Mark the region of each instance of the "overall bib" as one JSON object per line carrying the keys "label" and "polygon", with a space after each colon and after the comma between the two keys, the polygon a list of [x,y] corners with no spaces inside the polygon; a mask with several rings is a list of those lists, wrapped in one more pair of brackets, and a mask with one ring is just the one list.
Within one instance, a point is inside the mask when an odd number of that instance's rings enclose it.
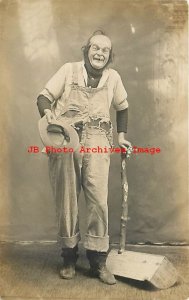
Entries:
{"label": "overall bib", "polygon": [[[80,148],[72,153],[51,153],[49,156],[49,167],[50,179],[56,203],[56,207],[58,223],[58,240],[63,248],[74,248],[78,243],[80,239],[78,213],[78,199],[82,187],[84,192],[87,210],[86,221],[86,231],[84,245],[85,249],[100,251],[107,251],[109,247],[108,224],[108,208],[107,204],[108,188],[108,179],[110,160],[110,153],[82,153]],[[73,74],[71,89],[68,97],[64,99],[65,106],[58,118],[60,120],[65,120],[70,124],[84,124],[79,129],[76,125],[80,139],[80,144],[85,148],[102,147],[110,147],[111,143],[112,131],[110,120],[108,98],[107,81],[102,88],[96,88],[82,87],[78,85],[78,72],[76,64],[72,64]]]}

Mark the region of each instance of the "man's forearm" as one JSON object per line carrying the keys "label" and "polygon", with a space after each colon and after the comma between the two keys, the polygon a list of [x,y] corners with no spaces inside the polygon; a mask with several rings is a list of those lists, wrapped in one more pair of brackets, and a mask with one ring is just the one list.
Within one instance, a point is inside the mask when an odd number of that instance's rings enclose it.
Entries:
{"label": "man's forearm", "polygon": [[44,110],[46,109],[50,109],[51,111],[51,103],[49,99],[43,95],[42,94],[38,96],[37,100],[37,104],[39,112],[42,118],[45,114]]}
{"label": "man's forearm", "polygon": [[118,111],[116,112],[116,116],[117,128],[117,132],[119,133],[123,132],[125,133],[127,132],[128,116],[128,108],[125,109],[120,111]]}

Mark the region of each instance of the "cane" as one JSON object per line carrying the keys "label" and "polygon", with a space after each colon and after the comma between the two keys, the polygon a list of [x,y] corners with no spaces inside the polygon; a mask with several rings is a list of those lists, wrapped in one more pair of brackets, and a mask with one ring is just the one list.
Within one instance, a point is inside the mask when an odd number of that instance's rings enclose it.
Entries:
{"label": "cane", "polygon": [[120,254],[125,250],[127,222],[128,218],[128,184],[126,171],[126,167],[127,163],[126,162],[133,150],[131,146],[129,147],[128,147],[126,152],[122,152],[121,155],[121,178],[122,198],[122,210],[120,228],[120,237],[119,248],[118,253]]}

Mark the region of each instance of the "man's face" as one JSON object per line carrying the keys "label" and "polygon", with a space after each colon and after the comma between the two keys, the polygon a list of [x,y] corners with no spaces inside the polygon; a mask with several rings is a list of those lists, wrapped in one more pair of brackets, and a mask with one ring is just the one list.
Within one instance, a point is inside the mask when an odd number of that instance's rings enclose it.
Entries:
{"label": "man's face", "polygon": [[93,36],[90,41],[90,45],[91,45],[89,49],[88,56],[90,62],[93,68],[98,69],[100,69],[104,67],[108,61],[109,59],[111,47],[111,42],[109,38],[103,35],[95,35],[97,36]]}

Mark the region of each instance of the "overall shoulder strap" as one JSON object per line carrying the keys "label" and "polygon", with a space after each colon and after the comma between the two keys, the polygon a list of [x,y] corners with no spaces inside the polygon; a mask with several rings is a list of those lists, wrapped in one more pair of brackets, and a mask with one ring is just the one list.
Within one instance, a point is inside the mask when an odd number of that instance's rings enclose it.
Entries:
{"label": "overall shoulder strap", "polygon": [[72,63],[72,83],[78,85],[78,67],[77,63]]}

